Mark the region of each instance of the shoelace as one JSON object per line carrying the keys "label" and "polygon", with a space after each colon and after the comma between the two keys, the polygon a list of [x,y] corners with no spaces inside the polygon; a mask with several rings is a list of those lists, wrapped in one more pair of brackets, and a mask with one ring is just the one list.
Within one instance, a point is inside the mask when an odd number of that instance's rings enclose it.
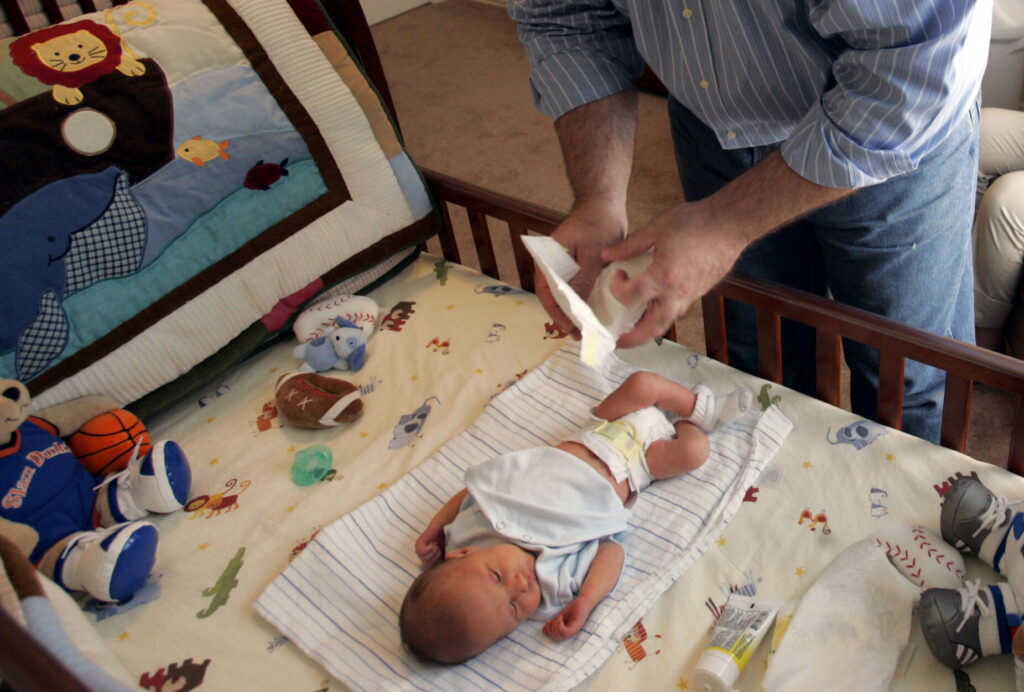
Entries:
{"label": "shoelace", "polygon": [[1007,498],[1001,495],[993,495],[993,501],[989,506],[979,517],[979,526],[971,537],[976,537],[984,531],[992,529],[998,522],[1002,520],[1008,507],[1022,503],[1024,500],[1008,501]]}
{"label": "shoelace", "polygon": [[964,588],[956,589],[961,597],[961,610],[963,617],[955,631],[959,633],[965,625],[973,616],[976,607],[981,613],[981,617],[987,616],[989,612],[989,606],[981,597],[980,578],[973,581],[965,582]]}
{"label": "shoelace", "polygon": [[132,454],[126,466],[123,470],[105,477],[103,481],[92,489],[95,491],[99,490],[112,482],[116,480],[120,488],[126,489],[130,489],[131,481],[131,477],[130,473],[134,464],[139,457],[139,452],[143,439],[141,435],[136,444]]}

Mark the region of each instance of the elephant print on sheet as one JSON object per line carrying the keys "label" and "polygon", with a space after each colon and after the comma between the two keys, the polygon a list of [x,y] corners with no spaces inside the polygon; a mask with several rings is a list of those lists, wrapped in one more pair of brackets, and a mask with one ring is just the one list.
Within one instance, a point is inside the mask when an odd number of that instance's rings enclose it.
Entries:
{"label": "elephant print on sheet", "polygon": [[433,401],[440,405],[440,400],[435,396],[430,396],[417,409],[410,413],[402,415],[393,432],[393,437],[389,444],[388,448],[394,450],[413,444],[417,438],[422,437],[421,432],[432,410],[429,404]]}
{"label": "elephant print on sheet", "polygon": [[853,446],[855,450],[859,451],[887,433],[888,429],[884,426],[878,423],[863,419],[854,422],[837,430],[833,439],[830,426],[826,434],[827,441],[832,445],[847,444]]}

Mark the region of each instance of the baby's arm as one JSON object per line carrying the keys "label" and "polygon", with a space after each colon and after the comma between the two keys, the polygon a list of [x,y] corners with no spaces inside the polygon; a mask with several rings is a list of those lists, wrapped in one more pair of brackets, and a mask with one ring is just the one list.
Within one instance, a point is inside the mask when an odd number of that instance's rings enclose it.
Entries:
{"label": "baby's arm", "polygon": [[464,488],[447,502],[431,520],[425,530],[416,541],[415,548],[417,554],[426,568],[432,566],[444,558],[444,528],[454,520],[464,499],[469,491]]}
{"label": "baby's arm", "polygon": [[556,642],[572,637],[579,632],[592,611],[601,600],[610,593],[617,583],[624,564],[624,550],[620,544],[609,541],[601,543],[576,598],[562,609],[558,615],[545,623],[542,631]]}
{"label": "baby's arm", "polygon": [[647,371],[639,371],[632,374],[593,410],[594,416],[606,420],[616,420],[646,407],[653,406],[687,417],[692,416],[696,402],[696,395],[688,388],[656,373]]}

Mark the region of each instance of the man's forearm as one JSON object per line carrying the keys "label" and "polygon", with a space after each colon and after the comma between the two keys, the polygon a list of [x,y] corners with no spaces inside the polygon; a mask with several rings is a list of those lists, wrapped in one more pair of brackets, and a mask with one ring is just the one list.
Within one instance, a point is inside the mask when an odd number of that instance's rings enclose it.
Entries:
{"label": "man's forearm", "polygon": [[556,121],[555,125],[562,151],[565,168],[577,205],[588,200],[598,200],[624,209],[634,150],[637,122],[637,99],[635,87],[584,105],[566,113]]}
{"label": "man's forearm", "polygon": [[743,247],[797,219],[853,193],[853,189],[825,187],[808,181],[796,173],[786,164],[777,149],[763,160],[714,194],[698,203],[704,207],[712,227],[731,233],[736,243]]}

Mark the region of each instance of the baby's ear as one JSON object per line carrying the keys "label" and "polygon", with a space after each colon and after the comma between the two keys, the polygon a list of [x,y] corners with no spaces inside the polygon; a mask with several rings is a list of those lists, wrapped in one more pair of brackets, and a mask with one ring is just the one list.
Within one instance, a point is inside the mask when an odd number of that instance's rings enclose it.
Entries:
{"label": "baby's ear", "polygon": [[449,552],[445,555],[445,559],[452,559],[464,557],[478,550],[478,546],[465,546],[465,547]]}

